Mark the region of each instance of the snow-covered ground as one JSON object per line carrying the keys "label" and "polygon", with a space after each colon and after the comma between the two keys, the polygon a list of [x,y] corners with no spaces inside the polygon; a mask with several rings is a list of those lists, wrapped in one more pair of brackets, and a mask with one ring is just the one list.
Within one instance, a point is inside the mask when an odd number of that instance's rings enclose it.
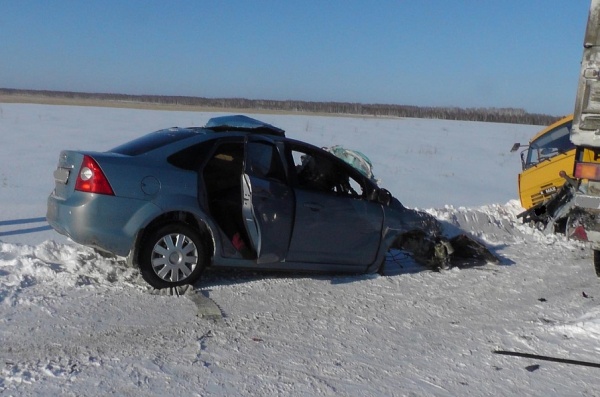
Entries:
{"label": "snow-covered ground", "polygon": [[[502,259],[501,263],[431,273],[398,251],[389,258],[385,276],[321,276],[239,272],[208,272],[203,280],[181,297],[152,294],[135,271],[119,260],[104,257],[53,232],[44,221],[46,198],[53,186],[53,173],[61,148],[105,150],[150,131],[169,126],[200,126],[217,114],[14,104],[0,104],[0,395],[85,395],[288,396],[600,396],[600,368],[495,354],[499,350],[537,354],[600,364],[600,290],[588,247],[556,235],[547,235],[517,222],[516,177],[520,167],[519,155],[508,153],[513,142],[525,142],[541,127],[433,120],[265,115],[253,116],[285,129],[289,136],[324,146],[338,144],[367,153],[382,184],[408,206],[425,209],[450,227],[458,227],[484,241]],[[222,316],[199,316],[206,301]]]}

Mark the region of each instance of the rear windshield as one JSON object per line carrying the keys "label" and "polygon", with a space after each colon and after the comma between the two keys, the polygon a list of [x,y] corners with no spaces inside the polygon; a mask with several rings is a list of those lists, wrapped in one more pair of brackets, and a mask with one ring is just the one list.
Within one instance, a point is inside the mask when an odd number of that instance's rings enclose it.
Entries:
{"label": "rear windshield", "polygon": [[168,129],[156,131],[135,139],[112,149],[109,152],[132,156],[143,154],[168,144],[173,143],[192,136],[198,134],[197,130],[176,128],[178,129]]}

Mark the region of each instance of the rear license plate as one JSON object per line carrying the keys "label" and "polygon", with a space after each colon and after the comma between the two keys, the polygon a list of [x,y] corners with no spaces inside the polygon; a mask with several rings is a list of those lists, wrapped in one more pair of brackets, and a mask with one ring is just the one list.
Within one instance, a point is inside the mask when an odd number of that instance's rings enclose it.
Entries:
{"label": "rear license plate", "polygon": [[59,183],[66,184],[68,180],[70,174],[70,170],[69,169],[58,167],[54,172],[54,177],[55,181]]}

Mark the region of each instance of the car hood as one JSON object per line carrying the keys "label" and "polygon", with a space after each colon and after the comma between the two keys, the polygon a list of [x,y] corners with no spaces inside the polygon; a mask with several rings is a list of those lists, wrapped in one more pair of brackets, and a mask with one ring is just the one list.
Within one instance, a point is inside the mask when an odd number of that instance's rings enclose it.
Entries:
{"label": "car hood", "polygon": [[392,198],[390,204],[384,209],[385,213],[385,221],[384,238],[389,241],[389,245],[398,237],[402,234],[418,230],[425,232],[425,234],[431,237],[441,236],[442,232],[442,227],[435,217],[425,212],[412,209],[405,207],[397,198]]}

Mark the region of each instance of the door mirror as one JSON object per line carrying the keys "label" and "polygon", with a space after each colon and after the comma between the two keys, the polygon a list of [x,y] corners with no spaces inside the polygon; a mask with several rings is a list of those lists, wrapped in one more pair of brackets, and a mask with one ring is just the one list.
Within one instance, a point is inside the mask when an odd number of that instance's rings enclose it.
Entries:
{"label": "door mirror", "polygon": [[386,189],[381,188],[383,189],[378,189],[374,190],[370,196],[371,201],[375,201],[387,207],[390,203],[392,198],[392,194]]}

